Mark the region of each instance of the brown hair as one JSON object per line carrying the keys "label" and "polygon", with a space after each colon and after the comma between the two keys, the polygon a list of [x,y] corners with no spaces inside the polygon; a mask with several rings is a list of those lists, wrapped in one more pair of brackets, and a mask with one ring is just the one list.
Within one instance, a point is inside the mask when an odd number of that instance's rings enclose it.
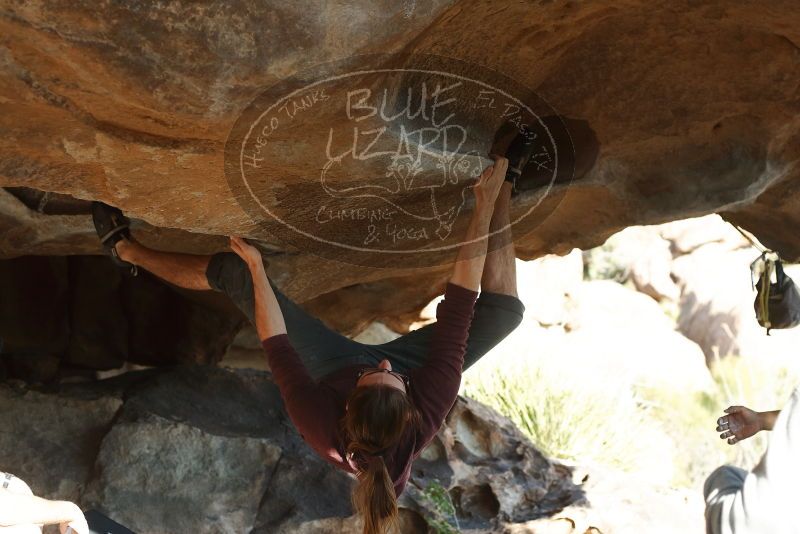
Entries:
{"label": "brown hair", "polygon": [[398,508],[393,483],[381,454],[388,448],[397,443],[409,424],[418,426],[419,414],[406,394],[393,387],[381,385],[355,387],[348,399],[347,409],[342,424],[348,442],[347,453],[352,454],[360,466],[357,474],[358,482],[352,493],[353,506],[363,518],[365,534],[383,534],[397,522]]}

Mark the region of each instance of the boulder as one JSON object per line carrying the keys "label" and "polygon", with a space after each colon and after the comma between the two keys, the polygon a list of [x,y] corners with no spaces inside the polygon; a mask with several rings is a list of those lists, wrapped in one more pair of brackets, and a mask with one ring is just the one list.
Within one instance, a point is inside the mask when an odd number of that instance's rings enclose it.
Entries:
{"label": "boulder", "polygon": [[91,507],[100,507],[116,520],[137,532],[172,533],[190,528],[195,532],[211,531],[234,534],[252,531],[258,510],[268,482],[282,455],[281,447],[266,440],[242,436],[217,436],[187,425],[154,416],[137,421],[115,425],[103,440],[96,462],[96,476],[83,500]]}
{"label": "boulder", "polygon": [[[137,532],[230,532],[279,533],[360,532],[360,523],[352,513],[350,502],[351,476],[326,464],[303,442],[286,415],[278,391],[266,372],[193,366],[132,372],[99,382],[67,384],[46,392],[31,392],[20,386],[0,386],[0,424],[15,431],[0,434],[7,438],[0,470],[14,472],[27,481],[36,493],[51,498],[75,500],[84,507],[94,507]],[[445,489],[456,507],[463,532],[476,533],[502,529],[503,525],[549,515],[582,500],[582,494],[572,481],[569,469],[545,458],[508,420],[472,400],[459,399],[440,432],[415,465],[406,492],[400,497],[402,533],[427,532],[426,517],[434,517],[425,490],[434,483]]]}
{"label": "boulder", "polygon": [[482,532],[488,524],[499,529],[502,524],[519,522],[526,518],[548,516],[568,503],[582,500],[584,495],[573,486],[563,483],[568,470],[551,462],[529,445],[529,440],[510,421],[493,410],[469,398],[459,398],[437,437],[413,467],[413,486],[402,498],[409,508],[428,512],[422,515],[432,516],[433,503],[425,495],[423,490],[433,483],[440,485],[449,492],[462,532]]}
{"label": "boulder", "polygon": [[[531,88],[563,122],[576,157],[561,153],[576,170],[574,183],[560,182],[544,196],[530,190],[515,200],[515,215],[537,208],[542,217],[516,234],[520,257],[527,259],[598,245],[619,229],[717,212],[755,232],[768,245],[793,260],[800,257],[797,235],[798,121],[792,120],[799,72],[797,64],[796,10],[786,1],[766,12],[758,1],[733,5],[721,0],[672,8],[638,0],[621,8],[613,2],[531,5],[509,2],[468,8],[449,0],[318,5],[309,1],[255,8],[241,1],[222,7],[181,1],[149,10],[117,5],[99,22],[94,3],[49,1],[42,5],[14,4],[4,8],[0,54],[0,107],[0,256],[90,254],[100,252],[87,212],[87,200],[102,200],[118,206],[134,218],[134,228],[142,241],[165,250],[206,253],[225,249],[225,235],[238,234],[255,239],[272,255],[273,276],[301,303],[322,295],[341,305],[337,291],[370,301],[372,289],[384,298],[402,287],[393,283],[371,287],[367,284],[417,275],[416,283],[430,293],[403,293],[393,304],[392,313],[415,313],[442,288],[447,272],[435,269],[419,274],[416,258],[372,257],[366,266],[347,248],[321,259],[311,247],[296,247],[243,207],[244,196],[228,185],[225,163],[226,142],[244,109],[267,90],[316,81],[330,75],[331,61],[346,72],[373,65],[414,66],[414,58],[446,56],[455,75],[491,72],[504,88]],[[314,119],[276,141],[276,154],[263,167],[273,198],[289,211],[305,217],[314,206],[307,194],[306,165],[325,148],[328,131],[349,126],[340,113],[303,114]],[[386,167],[375,159],[366,160],[330,179],[335,189],[366,175],[382,178]],[[489,122],[470,125],[476,154],[485,154],[502,132]],[[377,307],[349,319],[354,333],[389,310]],[[431,199],[410,190],[400,200],[404,209],[415,210]],[[467,204],[455,220],[447,221],[446,231],[461,232],[471,208]],[[455,255],[454,249],[438,257],[436,265],[446,265]],[[382,64],[373,54],[405,53]],[[436,172],[434,161],[423,161],[422,173]],[[414,233],[396,229],[386,239]]]}
{"label": "boulder", "polygon": [[4,452],[0,458],[0,471],[11,473],[26,481],[36,495],[49,499],[78,500],[91,479],[95,461],[104,437],[112,426],[115,417],[122,404],[121,399],[112,396],[64,397],[27,390],[21,384],[0,384],[0,428],[4,429],[0,434],[0,449]]}

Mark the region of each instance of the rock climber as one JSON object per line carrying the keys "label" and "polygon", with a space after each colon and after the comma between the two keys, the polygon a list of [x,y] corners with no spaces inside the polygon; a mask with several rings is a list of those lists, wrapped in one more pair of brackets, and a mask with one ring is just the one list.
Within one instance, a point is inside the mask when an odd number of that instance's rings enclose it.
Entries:
{"label": "rock climber", "polygon": [[364,519],[364,533],[384,533],[398,518],[397,498],[406,486],[413,462],[434,437],[457,398],[462,373],[515,329],[522,322],[524,306],[517,296],[514,243],[511,234],[509,209],[513,190],[532,149],[520,133],[507,152],[509,158],[494,156],[494,164],[484,170],[473,185],[474,210],[436,314],[438,321],[383,344],[367,346],[333,331],[282,293],[268,277],[260,251],[239,237],[230,237],[232,251],[209,256],[168,253],[149,249],[130,237],[129,223],[120,210],[101,203],[93,203],[93,219],[102,243],[119,265],[142,268],[174,285],[193,290],[223,291],[255,325],[267,356],[269,366],[294,425],[310,447],[328,463],[357,476],[352,503]]}

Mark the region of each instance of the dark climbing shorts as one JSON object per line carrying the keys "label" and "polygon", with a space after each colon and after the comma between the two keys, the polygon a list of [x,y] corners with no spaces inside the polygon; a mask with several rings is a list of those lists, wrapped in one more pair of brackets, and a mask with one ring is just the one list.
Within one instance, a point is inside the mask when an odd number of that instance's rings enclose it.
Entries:
{"label": "dark climbing shorts", "polygon": [[[358,364],[376,366],[382,359],[388,359],[396,371],[406,373],[424,364],[428,356],[428,349],[435,322],[386,343],[374,345],[360,343],[334,331],[312,316],[283,294],[270,279],[270,284],[275,294],[283,315],[290,341],[313,378],[319,379],[341,368]],[[522,321],[525,307],[517,297],[498,293],[482,292],[477,299],[474,316],[470,327],[464,366],[465,371],[513,331]],[[211,257],[206,273],[209,284],[213,289],[225,293],[253,323],[254,321],[254,299],[252,279],[247,265],[235,253],[219,253]]]}

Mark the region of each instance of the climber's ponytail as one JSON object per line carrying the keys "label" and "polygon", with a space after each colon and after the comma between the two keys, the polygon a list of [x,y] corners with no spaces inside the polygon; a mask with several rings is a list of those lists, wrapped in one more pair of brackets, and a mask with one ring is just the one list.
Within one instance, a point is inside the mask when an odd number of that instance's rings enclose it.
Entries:
{"label": "climber's ponytail", "polygon": [[352,497],[353,506],[363,519],[363,534],[383,534],[389,531],[389,527],[396,526],[398,515],[397,501],[393,484],[386,468],[384,460],[379,456],[368,457],[366,469],[358,474],[358,482],[353,492]]}
{"label": "climber's ponytail", "polygon": [[386,386],[356,387],[348,397],[346,414],[342,421],[342,427],[348,441],[347,453],[357,467],[358,482],[352,494],[352,503],[357,512],[362,516],[364,524],[364,534],[384,534],[393,526],[397,524],[398,516],[397,498],[392,480],[383,457],[387,450],[397,443],[409,425],[416,427],[419,423],[420,417],[407,395],[397,389]]}

